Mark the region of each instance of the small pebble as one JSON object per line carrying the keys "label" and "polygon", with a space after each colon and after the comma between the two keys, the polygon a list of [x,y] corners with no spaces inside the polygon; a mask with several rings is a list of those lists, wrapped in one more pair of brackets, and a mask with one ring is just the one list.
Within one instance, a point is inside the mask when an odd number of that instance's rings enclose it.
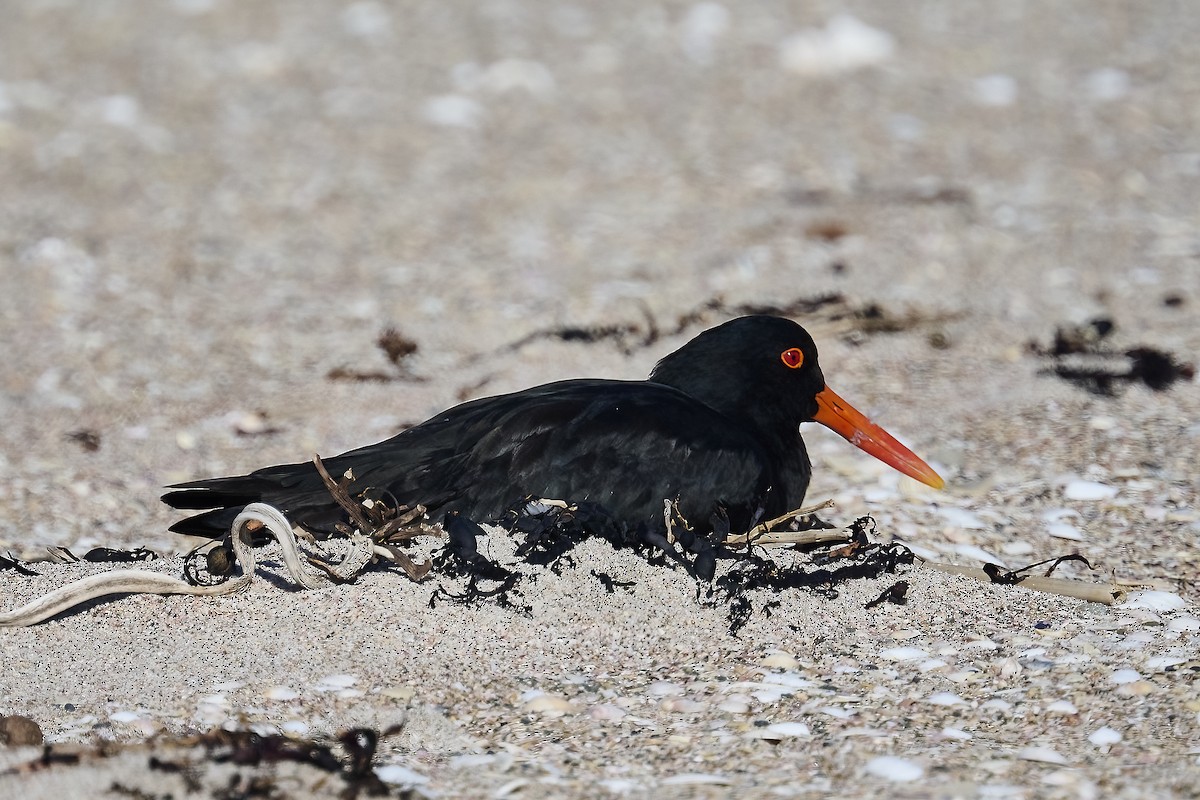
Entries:
{"label": "small pebble", "polygon": [[773,734],[775,737],[768,737],[764,736],[763,738],[782,738],[805,737],[810,736],[811,732],[809,726],[802,722],[783,722],[769,725],[763,730],[769,734]]}
{"label": "small pebble", "polygon": [[1141,609],[1157,611],[1169,611],[1178,610],[1188,607],[1189,603],[1179,595],[1172,592],[1145,590],[1132,592],[1120,607],[1127,609]]}
{"label": "small pebble", "polygon": [[375,773],[381,781],[393,785],[410,786],[427,783],[429,778],[401,765],[384,765],[375,769]]}
{"label": "small pebble", "polygon": [[974,99],[980,105],[992,107],[1002,107],[1009,106],[1015,103],[1019,92],[1016,80],[1009,75],[1001,74],[993,74],[976,79],[973,86]]}
{"label": "small pebble", "polygon": [[803,75],[828,75],[855,70],[888,60],[895,51],[895,38],[885,31],[869,26],[851,15],[843,13],[831,18],[824,28],[811,28],[802,30],[785,39],[779,46],[779,60],[781,67],[787,71]]}
{"label": "small pebble", "polygon": [[1074,541],[1083,541],[1084,537],[1083,533],[1073,525],[1063,522],[1055,522],[1047,525],[1047,530],[1050,535],[1057,538]]}
{"label": "small pebble", "polygon": [[727,777],[719,774],[699,773],[684,773],[665,778],[659,782],[663,785],[727,785],[731,784],[731,780]]}
{"label": "small pebble", "polygon": [[1087,738],[1090,743],[1097,746],[1109,746],[1121,742],[1123,738],[1122,734],[1118,731],[1108,726],[1103,726],[1090,734]]}
{"label": "small pebble", "polygon": [[955,545],[954,551],[960,555],[986,563],[991,563],[996,564],[1002,567],[1007,567],[1007,564],[1001,559],[992,553],[982,548],[972,544],[963,543]]}
{"label": "small pebble", "polygon": [[1124,684],[1118,687],[1117,694],[1126,697],[1141,697],[1153,693],[1156,689],[1155,685],[1145,680],[1139,680]]}
{"label": "small pebble", "polygon": [[706,709],[708,705],[686,698],[668,698],[663,700],[660,704],[661,709],[668,712],[685,713],[697,713]]}
{"label": "small pebble", "polygon": [[15,747],[43,745],[44,737],[39,725],[30,718],[18,715],[0,717],[0,745]]}
{"label": "small pebble", "polygon": [[323,692],[335,691],[349,688],[355,685],[357,679],[353,676],[346,674],[331,674],[320,679],[314,688],[318,691]]}
{"label": "small pebble", "polygon": [[1066,484],[1063,491],[1064,497],[1069,500],[1084,501],[1094,501],[1107,500],[1116,496],[1118,492],[1117,488],[1096,482],[1081,480],[1072,480]]}
{"label": "small pebble", "polygon": [[869,761],[865,768],[867,773],[879,778],[895,782],[912,782],[924,776],[924,768],[914,761],[894,756],[880,756]]}
{"label": "small pebble", "polygon": [[818,709],[818,712],[839,719],[849,719],[858,713],[853,710],[835,706],[826,706]]}
{"label": "small pebble", "polygon": [[646,693],[652,696],[662,697],[683,695],[685,691],[684,687],[678,684],[666,681],[659,681],[650,684],[646,689]]}
{"label": "small pebble", "polygon": [[988,530],[991,526],[985,522],[976,514],[967,510],[954,507],[941,507],[936,510],[947,522],[958,527],[971,530]]}
{"label": "small pebble", "polygon": [[548,716],[561,716],[568,713],[574,713],[578,710],[573,704],[564,698],[548,694],[542,694],[527,700],[524,704],[524,708],[527,712],[544,714]]}
{"label": "small pebble", "polygon": [[893,661],[908,661],[928,658],[929,654],[925,651],[919,648],[913,647],[899,647],[882,650],[879,655],[883,658]]}
{"label": "small pebble", "polygon": [[967,701],[955,693],[943,691],[935,693],[927,698],[927,702],[934,705],[950,706],[961,705],[968,705]]}
{"label": "small pebble", "polygon": [[793,656],[781,651],[777,651],[764,658],[760,665],[770,669],[795,670],[801,665]]}
{"label": "small pebble", "polygon": [[1133,669],[1126,668],[1114,671],[1110,677],[1110,682],[1118,685],[1122,685],[1132,683],[1141,679],[1142,677],[1140,673]]}
{"label": "small pebble", "polygon": [[1066,758],[1051,748],[1042,746],[1034,746],[1021,749],[1016,756],[1021,760],[1060,765],[1066,765],[1068,762]]}
{"label": "small pebble", "polygon": [[619,721],[627,716],[627,712],[618,706],[611,704],[599,704],[588,709],[588,715],[593,719],[604,721]]}

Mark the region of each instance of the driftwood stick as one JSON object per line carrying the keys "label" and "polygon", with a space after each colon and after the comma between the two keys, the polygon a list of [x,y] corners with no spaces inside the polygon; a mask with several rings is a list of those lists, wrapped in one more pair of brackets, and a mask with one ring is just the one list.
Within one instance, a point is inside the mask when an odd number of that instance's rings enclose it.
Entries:
{"label": "driftwood stick", "polygon": [[[1107,605],[1111,605],[1123,597],[1126,591],[1113,583],[1096,583],[1076,580],[1039,576],[1029,576],[1016,583],[1003,585],[1015,585],[1033,590]],[[924,567],[949,574],[971,577],[985,583],[995,583],[984,570],[976,568],[929,561],[918,557],[915,562]]]}

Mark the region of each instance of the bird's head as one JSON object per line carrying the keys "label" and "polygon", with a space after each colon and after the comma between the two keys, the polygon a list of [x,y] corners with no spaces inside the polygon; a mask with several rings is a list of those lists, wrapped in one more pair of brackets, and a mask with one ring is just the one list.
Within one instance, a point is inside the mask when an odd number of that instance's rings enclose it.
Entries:
{"label": "bird's head", "polygon": [[784,427],[794,432],[801,422],[816,421],[838,433],[859,448],[909,476],[935,488],[941,488],[945,481],[919,457],[831,390],[825,383],[814,341],[801,326],[785,318],[769,316],[740,317],[704,332],[658,362],[649,380],[675,387],[732,418],[744,420],[767,435]]}

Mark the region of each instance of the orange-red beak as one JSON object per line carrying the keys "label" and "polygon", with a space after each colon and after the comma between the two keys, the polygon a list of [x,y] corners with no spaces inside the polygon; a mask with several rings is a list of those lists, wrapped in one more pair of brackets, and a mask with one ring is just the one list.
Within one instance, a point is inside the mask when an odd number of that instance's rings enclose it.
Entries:
{"label": "orange-red beak", "polygon": [[883,429],[871,421],[827,387],[815,396],[820,408],[813,419],[833,430],[859,448],[905,474],[936,489],[943,488],[945,482],[931,467]]}

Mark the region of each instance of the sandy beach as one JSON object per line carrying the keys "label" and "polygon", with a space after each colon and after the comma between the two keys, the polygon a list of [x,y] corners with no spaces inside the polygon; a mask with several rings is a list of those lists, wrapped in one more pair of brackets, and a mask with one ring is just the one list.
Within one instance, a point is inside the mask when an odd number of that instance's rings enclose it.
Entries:
{"label": "sandy beach", "polygon": [[[735,633],[720,581],[740,566],[723,561],[712,586],[600,540],[581,543],[555,571],[517,562],[507,533],[490,528],[485,551],[525,575],[510,602],[454,603],[461,581],[376,567],[351,584],[296,591],[271,545],[248,592],[225,597],[125,596],[100,601],[32,627],[0,630],[0,716],[32,719],[49,746],[0,747],[0,797],[324,797],[381,787],[406,797],[674,797],[1149,798],[1194,796],[1200,779],[1200,519],[1197,271],[1200,247],[1199,21],[1186,5],[785,4],[316,3],[297,5],[200,0],[100,3],[26,1],[7,5],[0,50],[0,553],[35,573],[0,568],[0,613],[83,577],[129,567],[179,576],[193,541],[166,531],[180,515],[158,502],[164,485],[334,454],[386,438],[458,402],[575,376],[644,379],[656,361],[704,329],[751,310],[786,311],[815,336],[828,384],[940,469],[948,487],[938,493],[887,469],[817,425],[802,428],[815,469],[807,501],[834,500],[822,517],[840,528],[869,513],[880,542],[900,541],[931,561],[1013,567],[1077,552],[1055,576],[1121,587],[1111,606],[914,567],[823,588],[748,591],[750,613]],[[332,743],[344,730],[396,728],[357,772],[346,744],[329,745],[334,761],[233,757],[238,741]],[[103,548],[148,548],[164,557],[134,564],[51,563],[47,548]],[[390,328],[417,347],[393,363],[377,340]],[[772,550],[781,571],[812,569],[808,553]],[[900,579],[909,583],[905,604],[867,605]]]}

